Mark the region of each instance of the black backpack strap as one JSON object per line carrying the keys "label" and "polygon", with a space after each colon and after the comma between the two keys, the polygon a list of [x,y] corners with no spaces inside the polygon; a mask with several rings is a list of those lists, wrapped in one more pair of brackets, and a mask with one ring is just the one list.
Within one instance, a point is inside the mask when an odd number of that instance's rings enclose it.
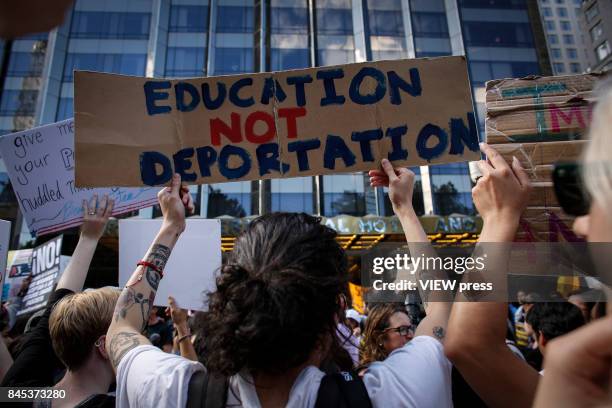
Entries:
{"label": "black backpack strap", "polygon": [[205,401],[207,393],[208,375],[207,370],[201,370],[195,372],[191,377],[188,387],[188,396],[187,401],[186,408],[205,408]]}
{"label": "black backpack strap", "polygon": [[208,381],[206,394],[205,399],[206,404],[205,405],[206,408],[225,408],[226,404],[229,385],[228,377],[212,374],[210,374]]}
{"label": "black backpack strap", "polygon": [[206,369],[195,372],[191,378],[188,387],[188,395],[186,408],[225,408],[227,397],[228,385],[228,381],[227,377],[211,374],[210,375]]}
{"label": "black backpack strap", "polygon": [[315,408],[373,408],[366,388],[361,378],[353,372],[342,371],[338,373],[326,374],[323,378],[319,389]]}

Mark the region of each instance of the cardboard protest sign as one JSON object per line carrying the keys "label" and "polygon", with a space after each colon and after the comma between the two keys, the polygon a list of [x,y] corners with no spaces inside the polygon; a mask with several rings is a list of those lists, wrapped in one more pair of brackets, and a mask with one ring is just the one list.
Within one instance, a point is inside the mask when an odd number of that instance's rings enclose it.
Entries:
{"label": "cardboard protest sign", "polygon": [[[221,225],[220,220],[191,218],[186,220],[186,228],[174,248],[164,271],[164,278],[160,281],[155,300],[155,306],[167,306],[168,296],[173,296],[181,307],[186,309],[205,310],[205,294],[215,290],[215,275],[220,269],[222,260],[221,253]],[[151,243],[157,234],[162,223],[162,219],[120,219],[119,224],[119,283],[120,287],[124,286],[136,268],[136,264],[144,257]]]}
{"label": "cardboard protest sign", "polygon": [[21,250],[8,251],[7,264],[5,276],[3,283],[2,294],[2,302],[16,296],[21,285],[21,281],[29,275],[31,271],[31,260],[33,249],[25,249]]}
{"label": "cardboard protest sign", "polygon": [[516,238],[523,241],[539,241],[578,240],[571,227],[574,218],[563,213],[554,192],[552,176],[555,163],[579,160],[588,144],[585,135],[591,120],[593,106],[598,98],[594,88],[601,75],[592,73],[576,75],[493,80],[486,83],[486,140],[496,148],[509,164],[515,156],[532,180],[533,189]]}
{"label": "cardboard protest sign", "polygon": [[465,56],[439,58],[372,62],[280,72],[190,79],[156,79],[79,71],[75,72],[76,184],[82,187],[160,185],[168,182],[174,172],[179,172],[185,182],[197,184],[360,171],[378,168],[381,159],[386,157],[397,165],[426,165],[479,159],[477,130],[473,110]]}
{"label": "cardboard protest sign", "polygon": [[31,260],[31,273],[33,277],[27,293],[23,300],[22,308],[16,314],[20,315],[36,311],[45,307],[53,289],[57,281],[63,272],[70,258],[66,256],[61,256],[61,251],[63,236],[59,236],[33,249]]}
{"label": "cardboard protest sign", "polygon": [[0,288],[2,288],[5,275],[6,275],[6,270],[10,236],[11,222],[3,220],[0,220]]}
{"label": "cardboard protest sign", "polygon": [[[105,193],[115,200],[114,215],[136,210],[156,204],[157,188],[136,188],[130,189],[115,187],[103,189],[83,189],[75,186],[74,177],[74,120],[68,120],[4,136],[0,140],[0,153],[4,161],[21,210],[31,232],[41,235],[80,225],[83,218],[82,201],[96,194],[101,198]],[[104,160],[96,159],[105,162],[106,168],[117,165],[113,159]]]}

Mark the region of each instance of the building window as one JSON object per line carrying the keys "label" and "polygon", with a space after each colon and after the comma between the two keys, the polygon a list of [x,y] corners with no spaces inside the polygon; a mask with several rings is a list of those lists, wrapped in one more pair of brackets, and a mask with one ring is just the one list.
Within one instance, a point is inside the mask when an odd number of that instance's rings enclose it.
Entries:
{"label": "building window", "polygon": [[324,215],[330,217],[342,214],[357,216],[362,216],[366,214],[365,189],[366,181],[362,173],[354,174],[326,175],[322,177],[323,181],[324,203]]}
{"label": "building window", "polygon": [[530,47],[533,45],[531,28],[528,23],[483,22],[484,21],[473,22],[464,22],[464,32],[466,44],[470,46],[477,46],[494,47],[498,46],[517,47]]}
{"label": "building window", "polygon": [[602,24],[603,23],[599,22],[590,30],[590,34],[591,38],[594,43],[598,42],[603,36],[603,31]]}
{"label": "building window", "polygon": [[320,66],[344,64],[354,62],[355,58],[355,50],[352,15],[352,4],[351,0],[316,1],[317,37],[317,57],[316,64]]}
{"label": "building window", "polygon": [[433,193],[434,214],[445,216],[455,213],[469,215],[474,214],[474,207],[471,196],[471,191],[472,185],[470,179],[467,175],[469,171],[466,163],[456,163],[430,166],[430,175]]}
{"label": "building window", "polygon": [[273,48],[271,51],[271,65],[270,70],[275,71],[305,68],[309,66],[310,62],[310,54],[308,49],[293,49]]}
{"label": "building window", "polygon": [[547,7],[545,7],[541,10],[543,10],[543,15],[546,17],[552,17],[553,15],[551,8]]}
{"label": "building window", "polygon": [[275,34],[308,34],[308,14],[307,3],[302,7],[295,6],[285,7],[275,6],[271,7],[271,21],[270,19],[271,32]]}
{"label": "building window", "polygon": [[549,34],[548,37],[549,43],[552,44],[558,44],[558,36],[554,34]]}
{"label": "building window", "polygon": [[557,48],[552,48],[551,51],[553,58],[558,59],[562,58],[562,56],[561,49]]}
{"label": "building window", "polygon": [[564,44],[569,45],[575,44],[574,43],[574,39],[573,35],[569,34],[564,34],[563,37]]}
{"label": "building window", "polygon": [[578,55],[577,54],[577,50],[574,48],[570,48],[566,49],[567,58],[572,59],[577,59]]}
{"label": "building window", "polygon": [[556,4],[563,4],[566,2],[563,0],[556,0]]}
{"label": "building window", "polygon": [[312,177],[296,177],[285,179],[274,179],[270,181],[271,185],[271,211],[301,212],[314,213],[313,203],[314,204],[313,184]]}
{"label": "building window", "polygon": [[168,47],[166,57],[166,62],[165,75],[169,77],[183,77],[204,76],[204,60],[205,48],[201,47]]}
{"label": "building window", "polygon": [[560,22],[561,30],[566,31],[571,31],[571,25],[569,21],[562,21]]}
{"label": "building window", "polygon": [[595,51],[598,59],[598,61],[602,61],[606,59],[610,54],[610,46],[608,41],[606,39],[606,41],[597,47]]}
{"label": "building window", "polygon": [[78,53],[71,53],[67,55],[66,62],[64,66],[64,71],[63,80],[69,82],[73,80],[73,70],[91,70],[116,73],[130,75],[143,75],[145,70],[146,58],[146,54],[100,54]]}
{"label": "building window", "polygon": [[448,28],[446,15],[443,13],[415,12],[412,20],[413,22],[413,27],[414,35],[420,37],[448,37]]}
{"label": "building window", "polygon": [[557,15],[560,17],[567,17],[568,15],[567,9],[564,7],[559,7],[557,10]]}
{"label": "building window", "polygon": [[595,3],[595,4],[585,11],[585,16],[588,23],[592,22],[594,18],[596,18],[599,14],[599,12],[598,3]]}
{"label": "building window", "polygon": [[170,23],[169,30],[172,32],[206,32],[208,25],[208,10],[206,6],[186,5],[172,5],[170,13]]}
{"label": "building window", "polygon": [[554,70],[556,74],[560,74],[565,72],[565,67],[563,63],[554,63]]}
{"label": "building window", "polygon": [[217,12],[217,32],[222,33],[253,33],[255,20],[254,17],[254,11],[253,7],[231,6],[223,6],[219,5]]}
{"label": "building window", "polygon": [[64,120],[70,118],[74,116],[73,111],[73,98],[64,98],[60,98],[56,117],[56,121]]}
{"label": "building window", "polygon": [[582,71],[579,63],[570,63],[570,69],[572,73],[579,73]]}
{"label": "building window", "polygon": [[71,38],[97,38],[108,39],[112,38],[127,39],[148,39],[149,34],[150,14],[130,12],[128,13],[112,12],[75,11],[73,17],[71,28]]}
{"label": "building window", "polygon": [[[370,31],[370,34],[374,36],[381,36],[404,37],[404,30],[402,14],[395,10],[385,10],[369,9],[368,15],[368,19]],[[426,13],[435,16],[439,13]],[[439,21],[432,24],[435,26],[439,25]],[[444,21],[444,25],[446,26],[446,21]]]}
{"label": "building window", "polygon": [[319,34],[326,35],[353,35],[353,29],[352,12],[351,8],[333,8],[317,8],[317,29]]}
{"label": "building window", "polygon": [[254,57],[252,48],[229,48],[217,47],[216,50],[214,71],[215,75],[222,75],[252,72],[254,69]]}
{"label": "building window", "polygon": [[306,0],[301,0],[289,6],[285,6],[282,1],[272,1],[271,10],[270,27],[271,37],[270,60],[270,66],[266,69],[274,71],[293,69],[305,68],[310,66],[310,57],[308,35],[309,20],[308,17],[308,4]]}
{"label": "building window", "polygon": [[0,115],[13,116],[30,116],[34,115],[36,107],[36,103],[38,95],[38,90],[4,90],[0,102]]}
{"label": "building window", "polygon": [[583,0],[573,0],[574,5],[580,6]]}
{"label": "building window", "polygon": [[551,20],[547,20],[546,19],[545,24],[547,31],[555,31],[556,27],[555,22]]}
{"label": "building window", "polygon": [[10,52],[7,76],[30,77],[36,77],[41,75],[44,62],[44,54],[40,53],[24,52]]}

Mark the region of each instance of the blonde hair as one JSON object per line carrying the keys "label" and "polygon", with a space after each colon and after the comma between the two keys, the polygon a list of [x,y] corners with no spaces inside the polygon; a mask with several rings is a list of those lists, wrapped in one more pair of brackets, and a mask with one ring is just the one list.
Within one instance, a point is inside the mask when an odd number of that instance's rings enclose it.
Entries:
{"label": "blonde hair", "polygon": [[81,367],[87,359],[97,339],[106,333],[112,320],[114,309],[120,293],[117,288],[105,287],[67,296],[55,305],[49,319],[49,328],[53,347],[58,357],[66,366],[69,370],[73,371]]}
{"label": "blonde hair", "polygon": [[598,85],[595,92],[597,99],[593,112],[590,128],[588,133],[590,140],[584,154],[583,160],[584,164],[584,180],[588,191],[595,201],[604,207],[612,205],[612,135],[609,133],[612,128],[612,77],[609,77]]}

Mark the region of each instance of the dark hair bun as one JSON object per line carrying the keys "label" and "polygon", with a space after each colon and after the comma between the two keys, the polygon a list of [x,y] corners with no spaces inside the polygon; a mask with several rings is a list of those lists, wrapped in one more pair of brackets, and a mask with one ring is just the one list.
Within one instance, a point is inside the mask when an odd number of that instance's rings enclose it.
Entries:
{"label": "dark hair bun", "polygon": [[347,292],[348,278],[345,253],[335,239],[336,233],[320,223],[319,219],[303,214],[276,213],[260,217],[252,222],[243,235],[237,239],[231,258],[222,268],[217,280],[217,291],[209,295],[209,311],[203,315],[202,338],[204,357],[209,370],[231,376],[243,369],[280,373],[304,363],[313,351],[324,334],[335,333],[335,316],[338,311],[338,294]]}

